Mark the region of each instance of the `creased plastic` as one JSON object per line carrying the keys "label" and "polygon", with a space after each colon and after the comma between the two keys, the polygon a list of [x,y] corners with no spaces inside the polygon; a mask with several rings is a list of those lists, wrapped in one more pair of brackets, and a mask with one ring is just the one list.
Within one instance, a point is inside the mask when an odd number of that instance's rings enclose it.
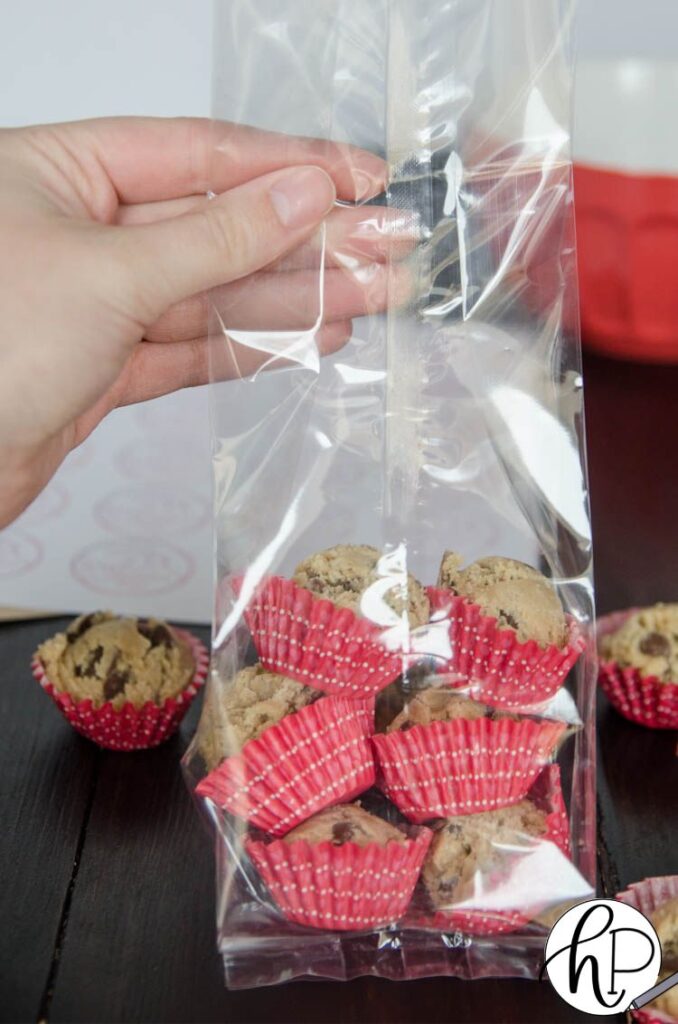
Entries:
{"label": "creased plastic", "polygon": [[[320,163],[334,179],[338,201],[317,232],[267,267],[211,293],[209,338],[215,494],[216,577],[211,669],[200,726],[184,760],[185,775],[214,831],[217,878],[217,936],[228,986],[238,989],[309,976],[338,980],[366,974],[401,980],[436,975],[537,977],[545,932],[534,919],[551,908],[592,893],[595,877],[595,761],[593,717],[596,678],[590,524],[585,460],[570,157],[570,0],[217,0],[214,28],[212,192],[252,175],[252,147],[266,154],[261,174],[292,163]],[[445,550],[459,551],[464,564],[494,554],[526,562],[548,577],[566,615],[560,641],[547,644],[518,634],[512,619],[440,586],[438,571]],[[422,880],[435,836],[449,816],[480,833],[470,818],[516,807],[527,800],[526,834],[503,836],[475,850],[474,890],[442,909]],[[334,832],[316,840],[288,835],[322,808],[352,801],[408,836],[406,843],[371,839],[363,845]],[[308,706],[258,722],[243,734],[228,713],[247,667],[258,663],[264,690],[271,672],[287,678],[286,689]],[[296,567],[318,551],[344,545],[370,545],[377,552],[369,582],[345,600]],[[454,720],[384,731],[422,688],[448,688],[467,703]]]}

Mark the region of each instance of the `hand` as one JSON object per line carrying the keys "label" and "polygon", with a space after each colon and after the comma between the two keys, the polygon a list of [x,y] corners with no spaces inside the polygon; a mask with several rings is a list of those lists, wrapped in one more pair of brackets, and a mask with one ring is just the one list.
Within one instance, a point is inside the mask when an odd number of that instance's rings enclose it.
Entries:
{"label": "hand", "polygon": [[[206,382],[208,377],[206,329],[207,289],[219,288],[216,305],[227,312],[227,328],[250,331],[308,329],[318,321],[318,240],[311,237],[326,218],[325,285],[322,322],[314,335],[321,354],[337,350],[351,335],[351,317],[378,310],[408,292],[407,271],[386,265],[390,257],[407,253],[414,240],[391,210],[368,206],[333,208],[336,198],[357,202],[378,194],[384,187],[385,164],[374,155],[340,144],[289,137],[226,124],[218,126],[216,139],[209,121],[122,118],[0,132],[0,293],[3,318],[0,346],[0,526],[7,524],[33,500],[65,457],[112,408]],[[250,374],[265,357],[249,348],[231,349],[217,370],[223,377]],[[211,202],[204,198],[208,185],[219,194]]]}

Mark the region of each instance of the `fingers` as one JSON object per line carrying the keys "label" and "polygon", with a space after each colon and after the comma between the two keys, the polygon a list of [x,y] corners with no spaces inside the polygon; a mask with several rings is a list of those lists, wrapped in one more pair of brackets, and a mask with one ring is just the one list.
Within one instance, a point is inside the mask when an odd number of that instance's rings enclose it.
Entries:
{"label": "fingers", "polygon": [[[186,341],[166,344],[142,343],[136,348],[131,358],[129,369],[125,374],[125,387],[116,400],[119,406],[150,400],[183,388],[206,384],[210,379],[210,344],[205,337]],[[267,369],[283,365],[286,361],[280,358],[273,359],[266,353],[239,345],[229,340],[229,344],[220,347],[218,358],[212,358],[212,373],[215,380],[245,377],[263,368]],[[328,355],[338,350],[350,339],[352,327],[350,321],[323,326],[315,338],[320,355]]]}
{"label": "fingers", "polygon": [[317,272],[302,271],[282,274],[264,272],[217,290],[213,295],[212,301],[227,329],[240,330],[284,330],[310,328],[320,318],[330,321],[380,313],[389,306],[401,306],[408,298],[413,283],[407,267],[372,264],[360,267],[350,274],[337,270],[325,271],[322,298],[319,291]]}
{"label": "fingers", "polygon": [[[326,220],[326,237],[324,249],[324,266],[352,268],[364,263],[382,263],[400,261],[411,253],[420,237],[419,227],[411,215],[390,208],[373,206],[365,206],[356,208],[335,208]],[[320,263],[322,237],[318,232],[299,247],[286,253],[275,265],[276,269],[285,270],[318,268]]]}
{"label": "fingers", "polygon": [[148,341],[169,342],[194,338],[205,333],[211,301],[228,330],[274,330],[308,329],[321,317],[326,323],[384,311],[387,305],[401,305],[408,300],[412,287],[412,277],[407,267],[370,264],[361,266],[350,272],[336,269],[326,270],[323,277],[322,310],[318,271],[294,271],[287,273],[264,271],[238,282],[215,290],[210,298],[205,293],[194,296],[172,308],[152,325],[145,334]]}
{"label": "fingers", "polygon": [[[326,266],[351,266],[357,263],[392,261],[402,259],[412,251],[420,237],[420,231],[413,214],[385,207],[365,205],[360,207],[334,208],[325,220],[326,234],[324,253]],[[205,196],[192,196],[178,199],[119,207],[116,222],[121,225],[136,225],[153,223],[203,208],[209,203]],[[311,269],[318,267],[323,241],[317,234],[299,246],[289,252],[273,265],[282,269]]]}
{"label": "fingers", "polygon": [[124,278],[119,284],[124,288],[133,290],[134,315],[148,327],[168,306],[193,294],[248,275],[277,259],[288,250],[298,245],[316,229],[334,203],[335,191],[331,178],[317,166],[291,168],[264,176],[232,189],[203,207],[172,219],[144,225],[106,229],[105,234],[117,247],[115,268]]}
{"label": "fingers", "polygon": [[62,126],[58,129],[84,136],[109,176],[122,203],[138,203],[169,199],[212,191],[219,193],[239,186],[250,180],[287,167],[311,164],[322,168],[333,178],[339,198],[351,201],[363,201],[384,190],[386,178],[386,164],[381,158],[358,148],[334,142],[291,136],[228,123],[196,118],[108,118]]}

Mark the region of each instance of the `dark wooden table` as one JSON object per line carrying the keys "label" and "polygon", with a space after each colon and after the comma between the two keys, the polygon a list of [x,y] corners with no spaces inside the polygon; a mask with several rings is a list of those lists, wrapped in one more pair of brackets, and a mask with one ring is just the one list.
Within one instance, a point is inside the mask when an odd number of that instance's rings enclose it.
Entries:
{"label": "dark wooden table", "polygon": [[[0,908],[0,1017],[3,1021],[104,1022],[416,1022],[572,1022],[590,1019],[566,1007],[546,984],[502,980],[465,983],[444,978],[400,984],[365,978],[343,985],[317,982],[230,993],[225,990],[215,946],[212,849],[184,787],[177,762],[196,723],[197,707],[192,710],[179,736],[155,751],[121,755],[98,750],[71,730],[30,677],[29,659],[38,642],[63,622],[37,622],[0,626],[0,822]],[[676,440],[678,369],[641,367],[588,358],[586,367],[588,428],[599,610],[678,598],[678,447]],[[678,760],[675,756],[676,734],[645,731],[619,718],[600,698],[599,863],[602,891],[608,895],[644,876],[678,871]]]}

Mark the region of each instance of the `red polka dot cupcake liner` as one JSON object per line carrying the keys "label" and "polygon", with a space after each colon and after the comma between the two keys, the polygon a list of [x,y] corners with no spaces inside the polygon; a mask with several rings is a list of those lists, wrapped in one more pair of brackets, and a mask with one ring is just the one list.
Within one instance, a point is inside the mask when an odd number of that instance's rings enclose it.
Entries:
{"label": "red polka dot cupcake liner", "polygon": [[640,1010],[631,1010],[631,1017],[639,1024],[677,1024],[676,1018],[663,1013],[657,1010],[651,1010],[644,1009]]}
{"label": "red polka dot cupcake liner", "polygon": [[[628,888],[617,895],[617,899],[634,907],[648,917],[663,904],[678,897],[678,875],[650,877],[638,883],[632,883]],[[632,1011],[633,1018],[640,1024],[675,1024],[675,1019],[649,1006],[641,1010]]]}
{"label": "red polka dot cupcake liner", "polygon": [[43,664],[36,654],[31,665],[34,676],[70,724],[79,733],[103,748],[118,751],[131,751],[151,748],[159,745],[175,733],[195,697],[204,684],[209,666],[209,657],[206,647],[189,632],[172,626],[173,633],[190,647],[195,664],[194,676],[188,686],[176,696],[166,700],[160,706],[150,701],[138,708],[129,702],[116,709],[110,701],[96,708],[91,700],[77,700],[59,689],[47,678]]}
{"label": "red polka dot cupcake liner", "polygon": [[[678,729],[678,682],[663,682],[656,677],[643,675],[637,668],[623,667],[612,661],[602,661],[599,667],[599,684],[614,707],[620,714],[636,724],[655,729]],[[617,632],[637,609],[630,609],[601,617],[597,623],[598,638]]]}
{"label": "red polka dot cupcake liner", "polygon": [[372,739],[378,766],[377,785],[411,822],[422,823],[438,818],[491,810],[517,802],[525,797],[543,768],[551,759],[567,728],[564,723],[545,719],[461,719],[414,726],[408,730],[374,735]]}
{"label": "red polka dot cupcake liner", "polygon": [[325,697],[287,716],[256,739],[247,742],[240,753],[226,759],[197,785],[196,793],[274,836],[281,836],[314,814],[335,803],[350,801],[373,785],[375,780],[375,768],[370,739],[373,728],[374,700],[357,701],[342,697]]}
{"label": "red polka dot cupcake liner", "polygon": [[289,920],[307,927],[342,931],[370,929],[397,921],[406,911],[432,837],[430,830],[421,827],[404,844],[393,840],[383,846],[374,842],[363,847],[351,842],[338,847],[329,842],[312,844],[303,839],[290,843],[279,840],[268,843],[247,838],[245,848],[281,912]]}
{"label": "red polka dot cupcake liner", "polygon": [[[425,919],[417,918],[417,924],[445,931],[460,931],[479,936],[488,936],[511,933],[527,926],[539,909],[522,906],[515,909],[458,909],[440,910]],[[545,834],[535,839],[535,844],[551,842],[567,857],[571,858],[569,823],[560,782],[560,771],[558,765],[551,765],[544,770],[528,794],[538,808],[547,813]]]}
{"label": "red polka dot cupcake liner", "polygon": [[547,702],[560,687],[586,647],[585,634],[575,619],[568,619],[568,642],[561,648],[554,646],[542,647],[534,641],[521,643],[512,629],[500,628],[496,619],[485,615],[479,607],[445,589],[431,587],[426,589],[431,603],[431,623],[446,622],[449,641],[449,657],[435,669],[457,677],[458,685],[468,687],[474,699],[506,709],[524,708]]}
{"label": "red polka dot cupcake liner", "polygon": [[[258,586],[244,613],[259,659],[265,668],[331,694],[361,698],[375,694],[397,678],[403,672],[403,655],[387,648],[385,641],[387,630],[359,617],[351,609],[339,608],[330,601],[318,597],[290,580],[280,577],[269,577]],[[233,583],[237,593],[242,586],[242,578]]]}

